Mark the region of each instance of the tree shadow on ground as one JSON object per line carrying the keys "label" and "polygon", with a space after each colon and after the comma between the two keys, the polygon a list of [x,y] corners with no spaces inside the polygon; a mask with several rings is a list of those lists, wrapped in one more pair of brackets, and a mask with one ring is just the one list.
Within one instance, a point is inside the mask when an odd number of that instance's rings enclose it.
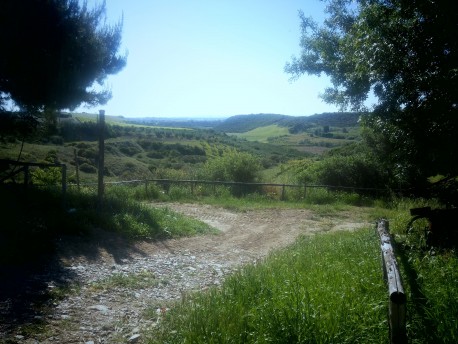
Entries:
{"label": "tree shadow on ground", "polygon": [[25,333],[25,328],[33,327],[38,330],[45,325],[58,301],[57,296],[54,292],[56,289],[65,290],[80,283],[75,268],[80,258],[88,262],[97,262],[104,259],[109,259],[118,265],[127,264],[132,257],[147,254],[136,247],[133,242],[121,234],[85,226],[84,231],[78,232],[75,222],[62,206],[44,199],[18,197],[14,192],[0,188],[0,341]]}
{"label": "tree shadow on ground", "polygon": [[27,262],[10,263],[4,262],[0,267],[0,338],[9,334],[20,334],[22,327],[32,325],[42,321],[45,317],[45,309],[52,300],[50,285],[54,285],[65,286],[72,282],[76,276],[71,270],[65,269],[50,257],[40,257],[34,257],[33,261]]}
{"label": "tree shadow on ground", "polygon": [[[29,249],[33,244],[24,240],[21,248],[16,245],[10,245],[10,249],[3,251],[0,267],[0,342],[3,336],[22,334],[25,327],[36,325],[45,324],[48,317],[52,315],[52,310],[58,303],[58,296],[53,292],[58,289],[67,291],[81,283],[76,272],[80,260],[93,263],[103,260],[109,260],[118,265],[128,264],[134,256],[147,255],[122,236],[100,230],[95,230],[89,235],[80,236],[74,235],[64,235],[45,245],[48,250],[39,252]],[[5,256],[5,251],[11,253],[12,249],[20,255],[19,259]],[[43,250],[43,243],[36,243]],[[1,246],[9,245],[4,240]]]}

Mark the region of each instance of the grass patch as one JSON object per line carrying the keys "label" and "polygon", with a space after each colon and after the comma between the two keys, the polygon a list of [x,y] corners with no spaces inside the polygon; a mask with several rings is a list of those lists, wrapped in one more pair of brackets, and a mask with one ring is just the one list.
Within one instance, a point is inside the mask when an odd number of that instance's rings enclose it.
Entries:
{"label": "grass patch", "polygon": [[291,188],[285,187],[285,191],[283,194],[281,185],[271,190],[263,190],[257,185],[252,186],[253,190],[245,190],[241,189],[241,196],[233,196],[237,193],[239,185],[230,186],[216,185],[207,185],[196,183],[192,188],[190,185],[162,184],[149,183],[147,187],[144,185],[120,186],[117,188],[124,188],[128,194],[144,201],[157,201],[189,202],[202,203],[216,205],[234,209],[251,209],[277,207],[280,208],[310,208],[319,210],[333,208],[338,211],[345,210],[352,206],[362,207],[369,207],[375,205],[377,201],[370,197],[351,192],[333,191],[322,187],[318,188],[308,188],[305,193],[303,188]]}
{"label": "grass patch", "polygon": [[410,209],[427,206],[434,208],[440,208],[440,204],[433,200],[401,198],[390,202],[376,201],[377,206],[369,210],[373,218],[385,218],[389,220],[390,231],[394,237],[396,245],[396,254],[401,271],[401,276],[403,280],[403,284],[407,297],[407,335],[410,343],[424,344],[429,343],[454,343],[458,342],[458,285],[458,260],[456,248],[450,249],[445,249],[438,247],[420,247],[413,242],[414,238],[406,236],[407,224],[411,218]]}
{"label": "grass patch", "polygon": [[300,239],[290,248],[272,255],[262,263],[255,266],[247,266],[226,280],[221,289],[213,289],[206,293],[199,293],[189,296],[187,300],[175,306],[167,313],[159,330],[152,334],[150,343],[330,343],[385,343],[388,337],[386,315],[386,292],[380,267],[380,257],[378,241],[374,231],[360,230],[355,232],[328,233]]}
{"label": "grass patch", "polygon": [[96,197],[91,192],[81,199],[82,203],[75,205],[77,217],[82,217],[89,220],[92,224],[107,230],[117,232],[133,239],[157,239],[170,238],[208,233],[213,233],[216,231],[208,225],[202,222],[174,212],[168,209],[158,208],[153,208],[134,199],[126,189],[121,187],[117,187],[107,190],[102,211],[97,211]]}
{"label": "grass patch", "polygon": [[68,234],[88,235],[93,228],[97,228],[118,233],[130,239],[158,239],[197,235],[207,233],[213,233],[217,231],[208,225],[195,219],[185,217],[168,209],[155,209],[134,199],[123,189],[112,188],[107,192],[103,203],[103,207],[99,207],[96,194],[88,189],[83,189],[79,192],[68,191],[64,203],[60,190],[51,188],[43,189],[31,189],[26,190],[21,186],[9,186],[2,187],[0,199],[0,218],[2,218],[2,231],[0,231],[0,263],[16,261],[28,261],[38,254],[52,253],[54,240],[60,236]]}
{"label": "grass patch", "polygon": [[408,321],[407,334],[412,343],[458,343],[458,258],[455,251],[446,250],[434,253],[399,249],[401,268],[406,284],[406,290],[408,298]]}
{"label": "grass patch", "polygon": [[155,277],[153,273],[149,271],[144,271],[134,274],[130,274],[116,273],[105,279],[95,282],[90,285],[90,289],[97,290],[109,290],[115,288],[137,289],[156,286],[160,283]]}
{"label": "grass patch", "polygon": [[456,248],[451,249],[420,247],[411,241],[416,239],[406,236],[407,225],[410,219],[410,209],[427,206],[434,208],[440,208],[439,204],[434,200],[414,199],[398,199],[375,210],[390,221],[390,231],[394,234],[397,250],[397,255],[407,297],[407,334],[410,343],[454,343],[458,342],[458,287],[458,260]]}

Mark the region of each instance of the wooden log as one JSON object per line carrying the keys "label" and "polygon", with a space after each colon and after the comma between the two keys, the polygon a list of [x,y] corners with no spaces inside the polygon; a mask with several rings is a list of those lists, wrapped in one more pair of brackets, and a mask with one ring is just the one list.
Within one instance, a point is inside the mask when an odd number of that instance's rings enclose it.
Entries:
{"label": "wooden log", "polygon": [[406,328],[406,295],[405,295],[392,243],[388,228],[389,226],[388,221],[384,220],[380,220],[377,226],[377,230],[380,236],[381,244],[382,259],[384,271],[384,276],[388,285],[389,299],[389,313],[390,341],[392,343],[407,343]]}

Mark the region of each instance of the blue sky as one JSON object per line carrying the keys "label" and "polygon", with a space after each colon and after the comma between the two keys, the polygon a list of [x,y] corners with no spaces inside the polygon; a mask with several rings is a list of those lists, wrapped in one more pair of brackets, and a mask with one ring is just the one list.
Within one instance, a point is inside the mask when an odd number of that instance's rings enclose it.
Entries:
{"label": "blue sky", "polygon": [[288,74],[283,71],[285,63],[290,60],[292,55],[299,56],[300,23],[297,10],[303,10],[306,15],[318,20],[322,20],[324,4],[318,0],[131,0],[107,0],[107,23],[114,23],[124,16],[122,52],[128,51],[127,66],[118,74],[107,78],[106,85],[112,89],[113,97],[106,105],[91,109],[80,107],[79,111],[94,112],[103,107],[108,115],[122,115],[126,117],[225,117],[238,114],[263,113],[276,113],[290,115],[305,115],[338,110],[335,106],[324,103],[318,96],[330,82],[326,76],[314,77],[305,75],[297,81],[290,82]]}

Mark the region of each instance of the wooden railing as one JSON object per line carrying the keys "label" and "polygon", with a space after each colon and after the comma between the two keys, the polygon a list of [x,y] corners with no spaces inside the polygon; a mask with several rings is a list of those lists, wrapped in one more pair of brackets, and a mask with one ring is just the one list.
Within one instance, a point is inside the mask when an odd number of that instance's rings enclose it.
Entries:
{"label": "wooden railing", "polygon": [[[0,166],[2,166],[6,172],[4,175],[0,177],[0,184],[9,181],[15,182],[15,177],[22,173],[23,173],[23,178],[22,182],[26,188],[30,185],[30,167],[47,168],[61,168],[61,185],[62,195],[64,199],[67,188],[67,167],[65,164],[55,163],[57,164],[42,163],[24,162],[4,159],[0,159]],[[9,170],[4,167],[9,167],[13,165],[13,168]]]}
{"label": "wooden railing", "polygon": [[0,184],[9,182],[13,183],[17,183],[16,179],[23,172],[23,177],[20,182],[24,185],[25,191],[30,185],[30,167],[47,168],[59,168],[61,172],[62,205],[65,206],[67,189],[67,166],[64,164],[55,163],[57,164],[50,164],[31,162],[16,161],[14,160],[0,159],[0,165],[3,173],[0,177]]}

